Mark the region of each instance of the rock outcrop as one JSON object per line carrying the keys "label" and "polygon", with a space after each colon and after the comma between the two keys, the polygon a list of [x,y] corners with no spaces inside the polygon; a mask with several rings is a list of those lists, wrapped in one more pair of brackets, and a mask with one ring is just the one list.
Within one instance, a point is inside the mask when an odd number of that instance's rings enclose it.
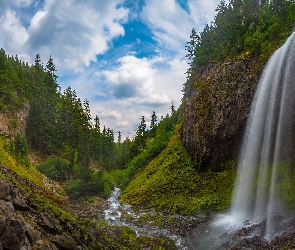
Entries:
{"label": "rock outcrop", "polygon": [[184,145],[192,157],[195,166],[198,171],[204,171],[208,169],[217,170],[220,168],[220,162],[225,161],[232,153],[238,153],[238,150],[249,113],[252,101],[258,81],[264,66],[265,62],[247,55],[244,55],[234,60],[229,60],[223,63],[208,66],[196,72],[187,83],[185,89],[182,112],[183,122],[181,132],[181,139]]}
{"label": "rock outcrop", "polygon": [[14,138],[18,132],[19,133],[25,135],[27,120],[29,113],[30,106],[28,101],[25,101],[22,106],[15,110],[8,113],[6,113],[0,112],[0,134],[8,138]]}
{"label": "rock outcrop", "polygon": [[[47,228],[45,230],[41,230],[42,226],[47,224],[48,219],[54,221],[54,227],[59,229],[59,224],[56,220],[55,222],[48,214],[46,220],[43,214],[33,208],[30,204],[29,193],[25,194],[21,189],[14,187],[7,181],[3,179],[0,179],[0,249],[9,249],[13,250],[24,249],[41,249],[38,247],[42,246],[42,249],[58,249],[56,245],[48,242],[49,235]],[[62,230],[56,231],[62,234]],[[33,218],[38,218],[38,220],[34,220]]]}

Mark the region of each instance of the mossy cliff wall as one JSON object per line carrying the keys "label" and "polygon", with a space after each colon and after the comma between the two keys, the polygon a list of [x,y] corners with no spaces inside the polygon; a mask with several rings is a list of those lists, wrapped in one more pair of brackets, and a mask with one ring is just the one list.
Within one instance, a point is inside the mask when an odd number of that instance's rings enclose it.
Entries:
{"label": "mossy cliff wall", "polygon": [[238,153],[244,130],[258,81],[266,61],[246,54],[244,54],[233,60],[228,60],[222,63],[208,65],[202,69],[196,70],[187,83],[185,88],[182,109],[182,115],[183,121],[181,131],[181,141],[192,157],[195,168],[199,171],[205,171],[209,169],[215,170],[219,170],[221,162]]}

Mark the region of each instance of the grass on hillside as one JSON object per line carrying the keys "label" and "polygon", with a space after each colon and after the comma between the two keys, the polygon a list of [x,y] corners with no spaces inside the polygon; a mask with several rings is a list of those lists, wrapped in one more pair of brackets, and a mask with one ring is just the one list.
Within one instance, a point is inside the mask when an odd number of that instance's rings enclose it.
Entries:
{"label": "grass on hillside", "polygon": [[43,187],[45,186],[43,181],[43,177],[41,173],[31,164],[27,167],[18,162],[15,157],[11,155],[8,149],[8,143],[7,143],[5,138],[4,137],[0,137],[0,164],[7,168],[8,168],[14,171],[18,175],[26,178],[34,183],[35,183]]}
{"label": "grass on hillside", "polygon": [[234,181],[235,173],[234,169],[235,161],[229,161],[227,170],[220,172],[214,172],[198,173],[193,167],[190,157],[179,140],[178,136],[174,136],[170,141],[166,149],[161,152],[145,169],[133,177],[132,181],[123,192],[121,196],[121,201],[134,205],[143,206],[149,208],[153,207],[162,211],[172,213],[177,213],[185,215],[204,213],[223,210],[229,207]]}

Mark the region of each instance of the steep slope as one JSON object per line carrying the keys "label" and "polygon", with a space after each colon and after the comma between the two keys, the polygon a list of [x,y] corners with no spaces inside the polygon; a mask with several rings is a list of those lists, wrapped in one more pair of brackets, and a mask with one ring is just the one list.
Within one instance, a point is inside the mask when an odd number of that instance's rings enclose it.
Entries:
{"label": "steep slope", "polygon": [[159,210],[171,213],[186,214],[197,214],[201,212],[208,213],[206,212],[222,210],[228,207],[230,202],[233,184],[235,162],[228,162],[226,166],[227,170],[220,172],[197,173],[193,166],[191,159],[176,134],[170,141],[167,147],[152,161],[148,164],[144,170],[136,175],[128,186],[123,192],[121,196],[122,201],[133,205],[137,205],[155,208]]}

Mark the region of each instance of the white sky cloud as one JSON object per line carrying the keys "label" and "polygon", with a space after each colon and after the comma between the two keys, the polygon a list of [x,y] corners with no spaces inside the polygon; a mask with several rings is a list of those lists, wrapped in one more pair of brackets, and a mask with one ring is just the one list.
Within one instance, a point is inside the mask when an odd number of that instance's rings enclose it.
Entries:
{"label": "white sky cloud", "polygon": [[16,12],[14,10],[8,9],[0,16],[0,45],[4,48],[9,51],[13,51],[14,53],[12,54],[20,53],[22,52],[22,48],[27,41],[28,39],[28,35],[26,30],[21,24],[19,20],[16,16]]}
{"label": "white sky cloud", "polygon": [[47,54],[46,57],[50,56],[45,48],[50,47],[50,52],[54,58],[58,58],[58,68],[63,69],[63,68],[70,69],[77,71],[83,71],[84,68],[89,66],[91,62],[96,62],[96,55],[105,53],[109,46],[108,44],[113,38],[124,35],[124,29],[120,23],[126,21],[128,14],[128,10],[121,7],[117,9],[117,5],[122,2],[121,0],[101,1],[90,0],[84,1],[73,1],[65,0],[63,1],[51,0],[46,2],[44,9],[37,12],[32,19],[28,29],[29,37],[28,45],[30,46],[30,51],[42,54]]}
{"label": "white sky cloud", "polygon": [[189,39],[192,28],[194,28],[198,31],[202,30],[206,23],[210,23],[214,18],[216,8],[220,2],[220,0],[188,0],[189,11],[184,10],[175,0],[146,0],[146,4],[141,15],[142,17],[152,30],[155,38],[162,46],[167,47],[182,55],[184,46]]}
{"label": "white sky cloud", "polygon": [[169,47],[176,51],[183,50],[183,42],[187,40],[189,36],[188,35],[192,28],[192,24],[189,18],[188,14],[178,3],[173,0],[160,0],[162,1],[154,0],[147,0],[144,8],[142,13],[142,17],[147,23],[153,31],[155,38],[162,46]]}

